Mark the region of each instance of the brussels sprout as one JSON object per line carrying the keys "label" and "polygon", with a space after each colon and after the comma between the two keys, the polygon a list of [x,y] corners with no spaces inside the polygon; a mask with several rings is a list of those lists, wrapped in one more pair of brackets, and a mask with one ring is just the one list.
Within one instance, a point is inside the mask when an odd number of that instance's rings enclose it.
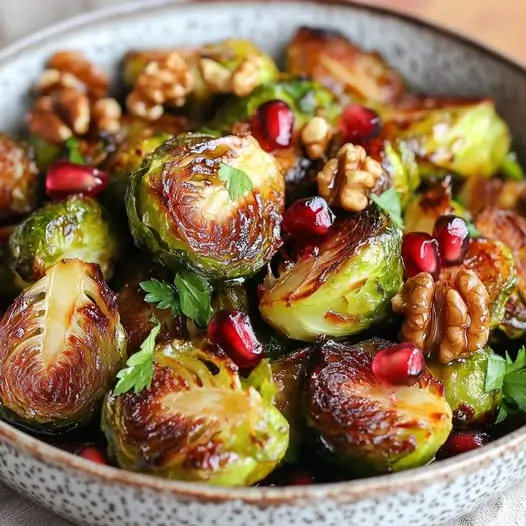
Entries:
{"label": "brussels sprout", "polygon": [[72,259],[59,262],[49,269],[44,277],[24,291],[9,308],[0,323],[0,413],[5,419],[38,432],[51,433],[62,432],[88,423],[125,359],[125,335],[119,320],[115,295],[105,284],[99,266]]}
{"label": "brussels sprout", "polygon": [[420,466],[429,462],[447,438],[452,428],[452,412],[444,396],[443,387],[427,370],[419,382],[412,386],[391,386],[378,380],[372,372],[372,360],[377,351],[395,344],[384,340],[372,339],[354,345],[330,340],[320,343],[315,351],[319,354],[312,364],[312,372],[308,375],[303,399],[310,433],[310,440],[315,449],[341,469],[357,475],[369,475],[403,470]]}
{"label": "brussels sprout", "polygon": [[486,374],[489,358],[495,353],[487,347],[469,355],[467,358],[454,361],[448,364],[430,364],[430,369],[437,378],[441,380],[444,386],[446,399],[453,412],[453,426],[458,429],[475,428],[480,429],[481,426],[488,426],[494,423],[502,397],[502,390],[485,391],[486,380]]}
{"label": "brussels sprout", "polygon": [[344,96],[361,101],[383,104],[390,104],[401,98],[405,92],[405,85],[399,74],[386,63],[378,53],[365,51],[349,41],[345,36],[338,32],[324,29],[301,27],[294,36],[287,50],[287,70],[294,75],[305,75],[322,83],[341,97]]}
{"label": "brussels sprout", "polygon": [[489,177],[497,172],[510,147],[510,132],[507,125],[498,115],[493,100],[471,100],[423,99],[393,108],[385,109],[381,114],[383,122],[382,136],[387,139],[404,141],[417,157],[421,172],[434,174],[439,170],[451,171],[464,177],[477,176]]}
{"label": "brussels sprout", "polygon": [[402,283],[401,232],[373,206],[361,213],[350,215],[337,221],[314,253],[306,254],[275,280],[268,280],[260,300],[259,308],[264,321],[290,338],[306,341],[313,341],[320,335],[339,337],[355,334],[382,320],[389,313],[391,297],[399,290]]}
{"label": "brussels sprout", "polygon": [[[262,362],[247,381],[241,382],[235,363],[214,348],[200,349],[177,341],[156,347],[153,379],[150,387],[139,393],[109,394],[103,404],[102,427],[109,444],[109,452],[121,468],[171,479],[201,482],[219,485],[250,485],[264,478],[280,463],[287,449],[289,438],[288,423],[272,403],[275,390],[266,362]],[[250,384],[258,385],[260,391]]]}
{"label": "brussels sprout", "polygon": [[118,252],[117,240],[104,210],[93,198],[78,196],[71,196],[66,201],[50,203],[37,210],[22,223],[16,227],[9,240],[11,267],[21,282],[27,284],[35,282],[43,276],[48,268],[64,258],[76,258],[84,261],[99,264],[107,280],[111,277]]}
{"label": "brussels sprout", "polygon": [[0,133],[0,219],[9,219],[29,212],[33,210],[36,204],[37,196],[37,184],[38,170],[30,155],[23,146],[17,143],[6,135]]}
{"label": "brussels sprout", "polygon": [[142,168],[133,175],[126,194],[127,211],[132,234],[138,246],[148,249],[156,260],[170,268],[176,269],[182,264],[208,277],[220,279],[234,278],[253,273],[268,262],[280,244],[279,227],[284,204],[284,181],[279,166],[273,157],[262,150],[254,138],[233,136],[214,139],[206,136],[189,134],[167,142],[152,154]]}
{"label": "brussels sprout", "polygon": [[244,283],[240,280],[234,280],[218,283],[214,288],[212,302],[212,307],[214,311],[225,310],[236,310],[249,313],[249,300],[247,291]]}
{"label": "brussels sprout", "polygon": [[[515,289],[510,296],[505,306],[504,316],[499,326],[499,330],[502,331],[503,335],[507,338],[515,340],[522,338],[526,332],[526,304],[522,299],[517,289]],[[498,337],[498,335],[491,335]]]}

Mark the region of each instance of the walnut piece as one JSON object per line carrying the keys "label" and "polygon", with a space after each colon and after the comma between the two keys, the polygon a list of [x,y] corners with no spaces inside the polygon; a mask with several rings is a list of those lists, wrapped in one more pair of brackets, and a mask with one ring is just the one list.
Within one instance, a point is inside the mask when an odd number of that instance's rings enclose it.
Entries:
{"label": "walnut piece", "polygon": [[319,194],[331,204],[352,212],[362,211],[369,205],[369,193],[382,176],[383,171],[380,163],[368,156],[364,148],[360,146],[356,146],[351,143],[346,143],[340,148],[335,158],[329,160],[317,176]]}
{"label": "walnut piece", "polygon": [[307,154],[310,159],[315,160],[323,158],[327,150],[329,144],[332,138],[332,131],[330,125],[323,117],[315,116],[304,126],[301,132],[301,140]]}
{"label": "walnut piece", "polygon": [[131,92],[127,98],[126,105],[131,114],[152,121],[158,120],[164,114],[164,105],[171,105],[179,107],[184,105],[188,96],[193,90],[194,86],[193,77],[186,61],[182,55],[176,52],[172,52],[164,56],[150,62],[139,76]]}
{"label": "walnut piece", "polygon": [[406,281],[401,292],[392,299],[393,310],[405,316],[402,328],[402,336],[404,340],[412,342],[423,352],[436,354],[439,362],[446,363],[464,357],[485,346],[489,338],[490,326],[489,296],[485,286],[474,272],[462,269],[457,274],[454,288],[445,281],[434,282],[430,273],[420,273]]}

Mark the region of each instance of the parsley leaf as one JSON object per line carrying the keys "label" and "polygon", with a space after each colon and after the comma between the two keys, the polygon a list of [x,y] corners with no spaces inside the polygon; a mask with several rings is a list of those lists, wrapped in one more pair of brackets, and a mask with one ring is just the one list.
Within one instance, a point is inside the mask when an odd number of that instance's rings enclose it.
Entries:
{"label": "parsley leaf", "polygon": [[495,354],[491,354],[488,358],[485,383],[485,391],[488,393],[496,389],[502,389],[504,380],[504,377],[506,373],[506,360],[500,356]]}
{"label": "parsley leaf", "polygon": [[198,326],[205,327],[208,323],[212,313],[211,301],[212,293],[212,289],[208,282],[196,274],[188,271],[182,271],[175,276],[175,285],[179,293],[180,305],[181,310],[184,315],[194,320]]}
{"label": "parsley leaf", "polygon": [[244,196],[246,193],[251,191],[254,187],[253,183],[249,176],[243,171],[224,163],[220,163],[219,174],[219,179],[226,183],[226,188],[228,192],[230,199],[234,201]]}
{"label": "parsley leaf", "polygon": [[161,326],[158,324],[153,328],[148,336],[141,345],[140,351],[130,356],[126,363],[127,367],[123,369],[117,374],[118,382],[114,390],[114,395],[121,395],[133,389],[136,394],[141,392],[144,389],[150,387],[152,381],[154,370],[154,359],[155,341]]}
{"label": "parsley leaf", "polygon": [[503,390],[504,398],[506,402],[511,401],[518,406],[518,407],[522,412],[526,412],[526,369],[521,369],[508,374],[504,377]]}
{"label": "parsley leaf", "polygon": [[471,221],[467,221],[468,231],[471,238],[476,238],[481,237],[481,235],[477,228]]}
{"label": "parsley leaf", "polygon": [[67,147],[69,152],[69,161],[76,164],[85,165],[86,161],[80,150],[80,145],[78,141],[75,137],[70,137],[66,142]]}
{"label": "parsley leaf", "polygon": [[370,199],[375,203],[377,207],[388,215],[389,215],[393,223],[402,230],[404,226],[402,216],[401,202],[398,194],[394,188],[391,188],[380,195],[371,194]]}
{"label": "parsley leaf", "polygon": [[139,285],[143,291],[147,293],[144,299],[145,302],[150,303],[156,303],[159,309],[171,309],[174,316],[176,316],[181,313],[179,297],[176,289],[170,284],[154,279],[141,282]]}

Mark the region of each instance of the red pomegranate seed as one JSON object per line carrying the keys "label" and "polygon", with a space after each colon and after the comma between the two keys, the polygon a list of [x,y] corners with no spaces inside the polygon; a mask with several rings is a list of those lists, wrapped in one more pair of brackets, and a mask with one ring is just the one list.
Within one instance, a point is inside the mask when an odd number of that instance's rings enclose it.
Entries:
{"label": "red pomegranate seed", "polygon": [[372,369],[375,376],[382,382],[392,385],[402,385],[409,386],[413,385],[419,381],[423,374],[425,369],[425,358],[421,351],[414,345],[408,341],[394,346],[386,348],[380,351],[374,356],[372,364]]}
{"label": "red pomegranate seed", "polygon": [[447,266],[461,263],[464,259],[468,248],[469,234],[468,224],[463,218],[453,215],[445,215],[438,218],[433,229],[433,236],[437,239],[442,263]]}
{"label": "red pomegranate seed", "polygon": [[466,431],[468,432],[452,433],[437,454],[437,458],[443,459],[451,457],[476,449],[485,445],[490,441],[490,437],[486,432],[472,431]]}
{"label": "red pomegranate seed", "polygon": [[96,463],[104,465],[108,465],[105,457],[98,447],[94,446],[86,446],[77,451],[77,455],[81,457]]}
{"label": "red pomegranate seed", "polygon": [[268,152],[279,149],[286,148],[291,145],[294,125],[294,114],[288,104],[281,100],[275,99],[261,104],[250,120],[252,134],[258,141],[263,149]]}
{"label": "red pomegranate seed", "polygon": [[340,130],[346,141],[353,142],[359,142],[369,140],[375,138],[380,133],[382,125],[380,117],[374,110],[357,104],[353,104],[344,108],[340,120]]}
{"label": "red pomegranate seed", "polygon": [[74,194],[82,194],[90,196],[95,196],[107,187],[108,181],[108,177],[106,173],[93,167],[86,165],[82,165],[63,160],[59,160],[51,165],[48,169],[45,182],[47,195],[53,199],[61,199]]}
{"label": "red pomegranate seed", "polygon": [[249,316],[244,312],[236,310],[220,310],[213,316],[208,325],[207,334],[209,340],[223,349],[236,364],[241,368],[248,368],[256,366],[262,358],[263,349],[255,334],[251,324]]}
{"label": "red pomegranate seed", "polygon": [[297,200],[287,209],[283,217],[282,228],[290,235],[299,237],[304,236],[323,236],[328,232],[334,221],[335,217],[328,204],[322,197],[318,196],[309,198]]}
{"label": "red pomegranate seed", "polygon": [[439,249],[438,242],[427,233],[419,232],[413,232],[404,235],[402,246],[402,256],[406,272],[406,277],[411,277],[421,272],[428,272],[436,279],[439,273],[440,267]]}

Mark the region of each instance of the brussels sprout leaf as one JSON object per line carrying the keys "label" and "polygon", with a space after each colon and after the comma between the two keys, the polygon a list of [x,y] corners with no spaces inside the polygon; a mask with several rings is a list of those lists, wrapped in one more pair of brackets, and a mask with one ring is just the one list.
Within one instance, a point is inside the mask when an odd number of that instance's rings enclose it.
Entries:
{"label": "brussels sprout leaf", "polygon": [[179,293],[180,305],[182,313],[189,318],[195,321],[197,325],[203,327],[207,325],[212,313],[211,301],[212,293],[212,289],[208,282],[196,274],[188,271],[182,271],[175,276],[175,285]]}
{"label": "brussels sprout leaf", "polygon": [[69,152],[69,161],[73,163],[82,165],[86,164],[86,161],[80,150],[80,146],[78,140],[74,137],[72,137],[67,140],[66,144]]}
{"label": "brussels sprout leaf", "polygon": [[380,195],[371,194],[370,199],[375,203],[377,207],[388,215],[389,215],[394,225],[402,229],[404,227],[402,218],[402,214],[400,198],[398,194],[394,188],[391,188]]}
{"label": "brussels sprout leaf", "polygon": [[260,392],[263,399],[269,403],[273,403],[278,388],[274,382],[270,360],[266,359],[261,361],[257,367],[253,369],[249,376],[243,381],[243,385],[253,387]]}
{"label": "brussels sprout leaf", "polygon": [[171,309],[174,316],[177,316],[181,312],[179,299],[177,291],[173,285],[153,279],[152,280],[144,281],[139,284],[142,290],[147,293],[144,299],[145,302],[150,303],[156,303],[158,309]]}
{"label": "brussels sprout leaf", "polygon": [[226,188],[228,192],[230,199],[234,201],[242,197],[253,189],[253,183],[249,176],[243,171],[224,163],[220,163],[219,174],[219,179],[226,183]]}
{"label": "brussels sprout leaf", "polygon": [[160,325],[155,325],[148,336],[141,345],[140,351],[130,356],[126,362],[127,367],[123,369],[117,374],[118,382],[113,391],[115,395],[121,395],[133,389],[136,394],[141,392],[145,388],[149,388],[152,381],[154,369],[154,361],[153,357],[155,346],[155,341],[160,329]]}
{"label": "brussels sprout leaf", "polygon": [[509,180],[520,181],[524,179],[525,175],[521,165],[520,165],[514,152],[509,152],[503,161],[500,167],[500,172],[505,178]]}

